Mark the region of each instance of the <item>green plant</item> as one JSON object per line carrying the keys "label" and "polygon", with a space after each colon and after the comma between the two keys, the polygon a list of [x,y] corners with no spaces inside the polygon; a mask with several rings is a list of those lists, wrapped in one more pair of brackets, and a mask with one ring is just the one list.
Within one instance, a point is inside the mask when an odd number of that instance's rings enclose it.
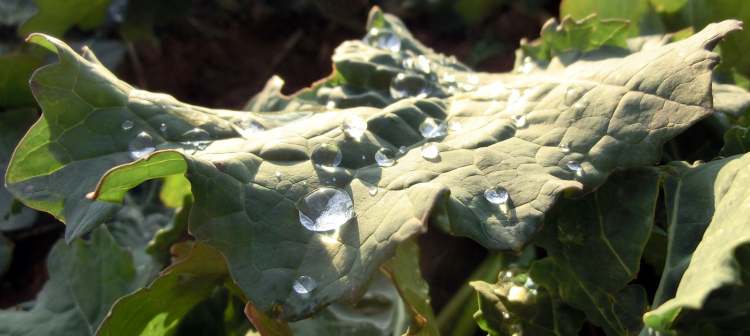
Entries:
{"label": "green plant", "polygon": [[[418,42],[398,19],[375,9],[370,13],[365,40],[344,42],[333,55],[335,70],[330,76],[291,96],[281,94],[282,80],[276,77],[240,111],[210,109],[181,103],[169,95],[141,91],[118,79],[85,47],[80,55],[58,38],[33,33],[28,41],[56,53],[59,62],[37,69],[31,80],[32,91],[44,114],[19,143],[8,166],[6,187],[27,206],[48,212],[66,223],[65,240],[72,245],[57,244],[49,261],[52,276],[31,311],[0,313],[0,331],[11,334],[161,334],[178,333],[196,316],[225,333],[243,334],[249,326],[235,319],[240,307],[260,334],[286,334],[314,329],[320,332],[436,334],[440,332],[418,264],[419,249],[412,239],[429,228],[472,239],[489,249],[511,251],[487,266],[498,281],[471,283],[478,294],[477,324],[489,334],[575,334],[585,319],[612,335],[635,334],[653,328],[662,332],[746,332],[747,262],[747,160],[741,140],[725,150],[735,156],[692,167],[680,162],[655,166],[681,157],[673,150],[661,155],[665,144],[703,119],[742,114],[750,103],[750,95],[736,86],[713,83],[712,71],[720,59],[712,50],[725,35],[741,29],[740,21],[718,22],[689,37],[670,43],[669,37],[631,38],[627,22],[595,18],[548,23],[540,41],[522,45],[514,72],[497,74],[476,73],[455,59],[436,53]],[[641,261],[658,260],[661,253],[666,262],[655,301],[636,280]],[[661,223],[656,213],[660,190],[664,190],[668,222]],[[170,246],[175,260],[160,275],[155,272],[168,263]],[[543,248],[547,256],[539,257],[533,247]],[[363,304],[346,304],[364,295]],[[741,128],[732,139],[744,139]],[[666,229],[669,240],[657,240]]]}

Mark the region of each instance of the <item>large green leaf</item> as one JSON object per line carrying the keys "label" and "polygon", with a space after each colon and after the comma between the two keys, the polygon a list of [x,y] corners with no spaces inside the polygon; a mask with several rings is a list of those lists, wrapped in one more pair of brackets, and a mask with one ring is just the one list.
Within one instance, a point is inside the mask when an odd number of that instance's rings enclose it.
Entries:
{"label": "large green leaf", "polygon": [[549,60],[552,56],[570,52],[576,52],[585,53],[607,46],[627,48],[626,42],[628,21],[612,19],[598,19],[595,14],[579,20],[575,20],[568,15],[559,23],[553,18],[547,21],[542,28],[539,39],[531,43],[521,42],[521,48],[535,59]]}
{"label": "large green leaf", "polygon": [[[536,232],[544,214],[564,190],[595,190],[614,169],[652,164],[659,160],[660,145],[711,112],[711,70],[719,59],[710,50],[724,35],[741,27],[738,21],[728,21],[714,25],[688,39],[620,58],[577,62],[561,70],[506,74],[473,73],[457,62],[427,49],[411,36],[400,21],[375,10],[370,17],[368,41],[376,46],[359,41],[344,42],[334,54],[335,74],[311,88],[286,99],[273,99],[272,92],[253,102],[254,109],[278,111],[257,113],[207,109],[182,103],[169,96],[140,91],[115,78],[86,49],[82,58],[61,41],[45,35],[33,35],[30,40],[56,52],[61,60],[38,71],[31,81],[44,116],[21,141],[8,170],[8,187],[28,205],[53,213],[67,222],[66,238],[78,236],[103,220],[116,206],[104,201],[118,201],[131,188],[145,180],[179,174],[187,176],[195,201],[190,216],[189,231],[199,240],[220,250],[227,258],[231,275],[257,309],[292,319],[301,318],[340,298],[355,298],[378,266],[392,255],[397,244],[422,231],[428,219],[449,232],[474,239],[489,248],[520,249]],[[306,195],[324,186],[339,188],[352,197],[355,217],[333,233],[323,234],[307,230],[300,223],[297,205]],[[450,134],[433,140],[440,153],[433,159],[424,158],[419,149],[427,140],[420,135],[419,126],[427,118],[450,119]],[[339,168],[319,168],[310,161],[311,153],[320,143],[335,143],[344,154]],[[414,93],[429,86],[431,98],[396,99],[389,94],[390,83],[406,71],[405,88]],[[346,119],[355,116],[366,120],[367,131],[357,140],[340,129]],[[381,147],[395,151],[402,145],[405,149],[392,166],[379,167],[372,158]],[[149,137],[157,151],[134,162],[128,146]],[[304,298],[291,289],[299,276],[313,277],[319,286]],[[484,198],[486,188],[504,187],[510,198],[500,207]],[[415,52],[423,57],[410,59]]]}
{"label": "large green leaf", "polygon": [[559,202],[550,214],[545,226],[536,242],[547,250],[548,257],[532,264],[531,275],[535,281],[562,299],[565,303],[586,313],[587,318],[604,329],[608,335],[627,335],[636,334],[642,329],[641,316],[646,310],[647,300],[645,290],[637,285],[628,285],[637,275],[642,254],[651,233],[659,187],[659,174],[657,170],[642,168],[615,173],[599,190],[578,201],[566,200]]}
{"label": "large green leaf", "polygon": [[661,331],[673,330],[681,333],[726,335],[747,333],[749,315],[746,303],[750,301],[749,275],[750,265],[750,197],[747,186],[750,181],[750,155],[745,154],[711,162],[693,167],[677,164],[672,165],[676,175],[667,180],[666,189],[667,210],[669,217],[669,242],[667,262],[655,301],[657,308],[643,316],[647,325]]}
{"label": "large green leaf", "polygon": [[109,310],[115,300],[145,284],[134,264],[133,257],[125,248],[118,246],[106,228],[99,228],[93,232],[89,241],[77,240],[70,246],[61,241],[54,246],[48,258],[47,265],[50,278],[38,296],[36,302],[30,311],[17,311],[9,310],[0,312],[0,335],[92,335]]}
{"label": "large green leaf", "polygon": [[215,288],[222,285],[228,274],[223,256],[214,249],[202,244],[198,243],[191,246],[181,246],[176,249],[178,260],[166,270],[148,286],[120,299],[114,306],[98,330],[98,335],[168,335],[176,329],[182,319],[193,307],[210,296]]}

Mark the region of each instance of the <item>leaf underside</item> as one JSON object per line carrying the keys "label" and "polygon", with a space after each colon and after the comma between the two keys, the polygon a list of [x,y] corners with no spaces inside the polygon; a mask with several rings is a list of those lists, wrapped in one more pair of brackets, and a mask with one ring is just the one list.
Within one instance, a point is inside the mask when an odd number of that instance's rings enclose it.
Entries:
{"label": "leaf underside", "polygon": [[[231,276],[258,309],[295,321],[334,301],[358,296],[375,270],[392,255],[397,244],[425,230],[428,219],[451,234],[467,236],[491,249],[520,249],[539,229],[543,217],[564,190],[588,192],[597,188],[614,169],[654,164],[659,158],[662,144],[711,112],[711,70],[719,59],[710,49],[726,34],[741,27],[737,20],[712,25],[688,39],[618,58],[573,63],[563,69],[498,74],[474,73],[453,59],[433,52],[414,39],[398,19],[373,9],[368,25],[370,43],[348,40],[336,50],[334,75],[291,97],[280,96],[277,78],[251,103],[252,111],[213,110],[181,103],[170,96],[138,90],[116,78],[86,49],[81,57],[60,40],[36,33],[29,40],[56,52],[60,61],[36,71],[30,83],[44,114],[19,144],[6,175],[9,190],[31,207],[50,212],[67,223],[66,238],[70,240],[89,231],[113,213],[125,192],[145,180],[185,173],[195,200],[188,229],[196,239],[219,250],[227,259]],[[331,235],[309,231],[300,225],[296,202],[321,186],[337,186],[352,196],[356,217]],[[456,126],[444,137],[434,140],[440,152],[436,159],[423,159],[419,149],[426,141],[417,129],[427,117],[448,120]],[[404,71],[416,78],[411,84],[429,88],[430,98],[394,99],[389,92],[390,81]],[[311,151],[321,143],[336,143],[344,155],[340,167],[322,170],[310,162]],[[150,134],[157,152],[134,162],[127,148],[141,131]],[[372,158],[379,148],[397,149],[404,145],[406,150],[391,167],[378,167]],[[355,115],[367,121],[367,132],[356,140],[340,129],[345,119]],[[319,287],[308,297],[301,297],[292,290],[292,282],[303,274],[315,279]],[[379,48],[372,28],[393,33],[400,41],[399,52]],[[499,185],[508,191],[509,201],[500,206],[487,202],[483,191]],[[403,66],[410,54],[424,55],[431,65],[428,75]],[[264,130],[249,134],[240,125],[260,125]],[[568,168],[568,162],[581,163],[580,173]],[[195,139],[193,129],[200,128],[207,138]],[[122,130],[124,122],[133,122],[132,128]]]}

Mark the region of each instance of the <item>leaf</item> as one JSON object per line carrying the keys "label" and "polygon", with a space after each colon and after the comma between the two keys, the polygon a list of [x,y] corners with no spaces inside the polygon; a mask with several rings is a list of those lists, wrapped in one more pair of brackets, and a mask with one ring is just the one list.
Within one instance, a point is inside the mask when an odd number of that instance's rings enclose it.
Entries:
{"label": "leaf", "polygon": [[41,59],[28,52],[19,52],[18,51],[0,55],[0,107],[9,108],[16,108],[33,106],[34,102],[33,98],[27,84],[32,72],[43,63]]}
{"label": "leaf", "polygon": [[[357,41],[344,42],[333,57],[336,71],[332,76],[289,98],[282,111],[256,113],[206,109],[178,102],[170,96],[137,90],[113,77],[87,50],[82,58],[62,42],[46,35],[31,35],[30,40],[56,52],[61,60],[38,71],[32,80],[33,91],[43,110],[43,117],[19,145],[8,172],[8,188],[27,204],[54,214],[67,222],[66,237],[72,238],[89,230],[113,211],[102,200],[117,201],[131,188],[146,180],[184,173],[190,183],[195,202],[191,211],[189,229],[196,239],[220,250],[227,258],[232,277],[258,310],[292,320],[300,319],[341,298],[355,299],[380,264],[391,257],[397,244],[425,230],[427,219],[453,234],[469,237],[492,249],[520,249],[536,232],[544,214],[563,191],[592,191],[601,184],[612,170],[656,163],[663,143],[711,112],[711,68],[717,63],[717,55],[709,51],[724,34],[739,29],[739,22],[727,21],[712,26],[688,39],[621,58],[575,63],[563,70],[528,74],[478,74],[466,71],[462,64],[431,51],[412,38],[401,22],[376,10],[371,13],[368,32],[392,31],[401,43],[398,54]],[[297,202],[322,186],[339,188],[352,197],[354,218],[335,232],[320,235],[301,226]],[[411,90],[427,85],[434,97],[396,100],[388,94],[390,85],[402,68],[407,51],[423,54],[431,64],[430,75],[408,79],[404,88]],[[423,159],[420,149],[426,141],[419,133],[419,125],[428,117],[451,120],[455,127],[445,138],[435,140],[440,155],[434,159]],[[343,151],[341,166],[330,169],[317,168],[310,160],[312,150],[322,143],[334,143]],[[128,148],[141,132],[147,132],[157,151],[134,162]],[[371,158],[382,147],[394,150],[405,145],[405,153],[390,167],[378,167]],[[367,121],[367,131],[358,141],[341,131],[342,122],[355,115]],[[292,283],[302,274],[316,279],[319,288],[307,299],[293,293]],[[510,199],[502,208],[485,200],[484,190],[499,185],[508,191]],[[579,173],[567,168],[569,162],[582,164]],[[516,113],[524,113],[525,123],[512,122]],[[366,40],[378,44],[381,36],[369,35]],[[569,154],[559,149],[559,144],[569,145]]]}
{"label": "leaf", "polygon": [[657,170],[644,168],[624,171],[615,174],[598,190],[579,201],[563,200],[550,212],[548,220],[536,242],[548,252],[548,257],[532,264],[530,275],[538,283],[569,305],[586,313],[588,320],[603,328],[607,335],[634,335],[642,328],[641,316],[646,310],[647,300],[645,290],[638,285],[628,285],[636,277],[645,246],[651,235],[655,207],[658,195],[659,175]]}
{"label": "leaf", "polygon": [[479,326],[491,336],[510,335],[574,335],[578,333],[584,320],[583,313],[563,304],[560,300],[543,289],[537,289],[533,282],[525,284],[528,274],[520,274],[510,271],[501,271],[496,283],[489,283],[482,281],[474,281],[469,284],[476,290],[479,306],[479,310],[474,316]]}
{"label": "leaf", "polygon": [[31,311],[0,311],[0,334],[7,335],[92,335],[109,310],[112,303],[121,296],[143,285],[133,262],[133,258],[127,250],[117,245],[107,229],[100,228],[92,232],[90,241],[76,240],[69,246],[59,240],[50,253],[47,263],[50,278],[39,294]]}
{"label": "leaf", "polygon": [[61,36],[69,29],[75,26],[83,30],[90,30],[102,24],[106,16],[110,0],[70,0],[63,2],[55,0],[33,0],[38,9],[37,13],[21,25],[19,32],[20,36],[25,36],[31,33],[36,32],[46,33],[57,36]]}
{"label": "leaf", "polygon": [[376,274],[361,299],[357,302],[352,304],[346,303],[333,303],[310,318],[289,324],[293,335],[307,336],[342,335],[369,335],[373,336],[384,335],[412,335],[411,331],[404,333],[408,325],[408,316],[398,290],[383,274]]}
{"label": "leaf", "polygon": [[26,228],[32,225],[36,217],[36,212],[20,204],[5,188],[4,178],[7,166],[14,148],[20,139],[23,131],[31,125],[36,113],[30,109],[18,109],[0,113],[0,232]]}
{"label": "leaf", "polygon": [[609,0],[605,1],[593,0],[562,0],[560,7],[560,16],[564,17],[569,15],[576,19],[581,19],[595,12],[602,19],[624,19],[630,21],[629,32],[629,36],[647,35],[651,34],[662,33],[663,29],[663,25],[660,19],[651,6],[649,0]]}
{"label": "leaf", "polygon": [[247,317],[261,336],[288,336],[293,335],[291,330],[286,322],[280,321],[270,317],[258,310],[249,302],[248,302],[245,307],[244,311]]}
{"label": "leaf", "polygon": [[750,134],[747,128],[740,126],[733,126],[724,133],[724,145],[720,151],[720,155],[728,157],[729,156],[747,153],[750,149]]}
{"label": "leaf", "polygon": [[567,15],[560,24],[553,18],[545,22],[540,33],[541,37],[536,41],[529,43],[522,42],[521,47],[526,54],[530,54],[535,60],[549,60],[552,56],[570,52],[577,52],[586,53],[600,48],[604,46],[611,46],[623,48],[628,47],[626,42],[628,21],[613,19],[598,19],[595,13],[580,20],[575,20]]}
{"label": "leaf", "polygon": [[717,112],[725,113],[731,116],[738,117],[747,111],[750,106],[750,92],[738,86],[725,84],[714,83],[712,87],[714,99],[714,107]]}
{"label": "leaf", "polygon": [[415,240],[411,239],[397,247],[394,257],[383,265],[382,268],[394,284],[410,311],[412,322],[406,335],[438,335],[440,334],[435,316],[430,303],[429,285],[422,276],[419,263],[419,247]]}
{"label": "leaf", "polygon": [[99,329],[96,335],[165,335],[175,330],[181,320],[192,308],[211,295],[215,288],[222,285],[227,276],[226,264],[222,255],[214,249],[204,244],[199,243],[193,244],[184,243],[177,251],[190,251],[182,255],[177,255],[178,260],[164,271],[150,285],[122,298],[114,305]]}
{"label": "leaf", "polygon": [[707,335],[712,329],[715,334],[727,333],[739,334],[748,332],[746,304],[750,298],[748,271],[750,267],[750,224],[750,197],[746,186],[750,183],[750,155],[744,154],[691,167],[677,163],[672,165],[676,173],[666,181],[665,190],[669,226],[669,241],[667,263],[655,299],[655,309],[644,316],[644,321],[648,326],[660,331],[674,330],[679,333],[702,330]]}

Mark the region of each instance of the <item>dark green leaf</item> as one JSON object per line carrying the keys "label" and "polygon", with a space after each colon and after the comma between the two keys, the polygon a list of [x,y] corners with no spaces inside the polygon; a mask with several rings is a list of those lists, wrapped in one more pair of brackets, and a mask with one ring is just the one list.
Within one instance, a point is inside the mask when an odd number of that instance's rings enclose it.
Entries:
{"label": "dark green leaf", "polygon": [[665,184],[667,212],[669,216],[669,247],[666,266],[654,303],[659,307],[643,316],[647,325],[660,331],[674,330],[680,334],[692,332],[696,334],[736,334],[747,333],[749,315],[746,306],[750,299],[750,229],[750,197],[747,186],[750,181],[750,155],[745,154],[692,167],[677,162],[670,167],[676,172]]}
{"label": "dark green leaf", "polygon": [[33,224],[36,217],[36,212],[20,204],[5,188],[4,178],[7,166],[12,154],[14,148],[23,134],[23,131],[28,128],[36,117],[36,112],[32,109],[21,109],[17,110],[6,111],[0,114],[0,232],[4,231],[15,230],[28,227]]}
{"label": "dark green leaf", "polygon": [[548,257],[532,264],[531,273],[533,279],[567,304],[584,312],[589,320],[603,328],[608,335],[625,335],[636,334],[642,327],[641,316],[646,309],[647,301],[645,290],[637,285],[628,285],[637,275],[642,254],[651,233],[659,185],[659,175],[657,169],[644,169],[622,171],[612,175],[600,189],[581,200],[564,200],[558,203],[550,214],[537,242],[548,251]]}
{"label": "dark green leaf", "polygon": [[34,100],[28,86],[28,82],[32,72],[42,64],[41,59],[29,53],[17,52],[11,52],[11,53],[0,55],[0,108],[13,108],[34,106]]}
{"label": "dark green leaf", "polygon": [[66,1],[50,0],[33,0],[38,8],[37,13],[24,23],[19,29],[19,33],[23,36],[36,32],[46,33],[57,36],[61,36],[69,29],[76,26],[83,30],[90,30],[100,25],[105,19],[110,0],[70,0]]}
{"label": "dark green leaf", "polygon": [[605,1],[597,0],[563,0],[560,7],[560,17],[564,17],[569,15],[576,19],[582,19],[596,12],[600,19],[622,19],[630,21],[629,32],[629,36],[647,35],[652,34],[663,33],[663,25],[660,19],[652,7],[649,0],[609,0]]}
{"label": "dark green leaf", "polygon": [[719,154],[726,157],[746,153],[750,150],[750,133],[747,128],[739,126],[732,126],[724,135],[724,145]]}
{"label": "dark green leaf", "polygon": [[[424,230],[428,217],[453,234],[469,237],[492,249],[520,249],[535,233],[544,214],[564,190],[594,190],[616,169],[658,162],[661,144],[711,112],[711,71],[718,57],[709,51],[722,36],[739,28],[739,22],[727,21],[712,26],[688,39],[621,58],[573,63],[563,70],[525,74],[479,74],[468,72],[462,64],[431,51],[413,38],[399,20],[375,10],[367,28],[392,31],[402,44],[398,54],[357,41],[344,42],[334,56],[337,73],[289,99],[279,112],[256,113],[206,109],[181,103],[169,96],[140,91],[115,78],[86,50],[82,58],[61,41],[45,35],[33,35],[30,40],[58,53],[60,62],[38,70],[31,83],[44,115],[20,144],[8,173],[8,187],[26,203],[49,212],[66,221],[68,239],[87,232],[116,208],[105,201],[117,201],[128,189],[148,179],[184,173],[190,182],[195,201],[190,217],[189,230],[199,240],[219,249],[227,258],[230,272],[240,288],[260,310],[294,320],[304,317],[343,297],[355,297],[380,264],[390,257],[399,243]],[[342,188],[353,199],[354,219],[331,234],[313,233],[300,224],[297,202],[321,186]],[[423,54],[431,64],[430,75],[411,77],[410,90],[426,84],[434,97],[396,100],[389,93],[390,82],[402,71],[407,52]],[[443,139],[434,139],[440,155],[433,159],[424,159],[419,149],[426,142],[417,129],[428,116],[461,124]],[[318,169],[309,159],[314,148],[321,143],[335,143],[344,153],[340,168]],[[128,148],[145,131],[158,151],[134,162]],[[341,131],[342,123],[352,115],[365,119],[368,129],[359,141]],[[405,152],[391,167],[378,167],[372,157],[382,147],[394,150],[405,145]],[[316,279],[319,288],[305,299],[291,291],[294,280],[303,275]],[[485,200],[485,189],[500,186],[508,190],[510,200],[502,207]],[[251,133],[248,124],[263,126],[267,131]],[[524,116],[525,122],[512,122],[515,114]],[[579,162],[582,170],[569,169]],[[569,145],[569,153],[558,145]],[[205,140],[192,137],[203,133]]]}
{"label": "dark green leaf", "polygon": [[598,19],[595,14],[579,20],[575,20],[568,16],[559,23],[553,18],[547,21],[542,28],[540,39],[530,43],[522,42],[521,47],[525,53],[537,60],[548,60],[555,55],[571,52],[586,53],[600,48],[604,46],[611,46],[623,48],[628,48],[626,44],[628,21],[613,19]]}

